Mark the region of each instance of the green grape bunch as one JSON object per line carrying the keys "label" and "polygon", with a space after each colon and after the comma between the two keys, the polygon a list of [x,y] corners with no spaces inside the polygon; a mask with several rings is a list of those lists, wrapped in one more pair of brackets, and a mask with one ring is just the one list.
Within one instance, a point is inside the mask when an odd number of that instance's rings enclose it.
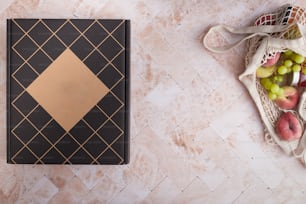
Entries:
{"label": "green grape bunch", "polygon": [[260,82],[267,92],[268,98],[272,100],[275,100],[280,97],[283,97],[284,93],[283,86],[296,86],[296,84],[293,84],[293,79],[294,75],[299,76],[300,73],[306,75],[306,61],[305,57],[291,50],[287,50],[281,53],[279,58],[275,64],[270,67],[259,67],[256,74],[259,79],[260,77]]}

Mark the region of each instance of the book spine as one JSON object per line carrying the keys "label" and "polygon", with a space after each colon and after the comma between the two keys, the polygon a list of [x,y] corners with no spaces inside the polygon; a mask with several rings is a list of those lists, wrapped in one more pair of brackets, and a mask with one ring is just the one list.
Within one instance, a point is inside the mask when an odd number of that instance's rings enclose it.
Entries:
{"label": "book spine", "polygon": [[124,164],[128,164],[130,159],[130,43],[131,37],[130,24],[130,20],[126,20],[125,25],[125,74],[125,134],[124,153]]}
{"label": "book spine", "polygon": [[10,98],[11,98],[10,93],[10,86],[11,64],[11,32],[12,34],[11,25],[11,19],[7,19],[7,91],[7,100],[6,104],[7,116],[7,129],[6,127],[7,135],[7,163],[13,163],[11,162],[10,145],[10,128],[10,111],[11,113],[10,106],[11,101]]}

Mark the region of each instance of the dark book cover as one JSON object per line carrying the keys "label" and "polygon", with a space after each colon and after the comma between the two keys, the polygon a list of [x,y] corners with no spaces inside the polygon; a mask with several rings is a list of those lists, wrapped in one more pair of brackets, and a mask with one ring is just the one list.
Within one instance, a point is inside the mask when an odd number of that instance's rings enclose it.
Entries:
{"label": "dark book cover", "polygon": [[7,26],[7,162],[14,164],[125,164],[129,162],[129,91],[130,37],[130,20],[80,19],[7,19]]}

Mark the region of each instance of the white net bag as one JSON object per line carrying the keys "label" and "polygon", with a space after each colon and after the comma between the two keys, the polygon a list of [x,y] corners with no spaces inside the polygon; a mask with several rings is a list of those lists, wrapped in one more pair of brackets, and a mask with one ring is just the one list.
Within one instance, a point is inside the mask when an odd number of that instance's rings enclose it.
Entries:
{"label": "white net bag", "polygon": [[[225,52],[233,48],[246,41],[247,47],[247,53],[245,57],[245,71],[239,76],[239,80],[245,85],[257,107],[264,125],[265,133],[265,138],[268,143],[279,145],[288,155],[292,155],[298,158],[306,165],[306,135],[305,131],[306,109],[306,94],[304,86],[301,86],[301,78],[304,74],[303,69],[306,73],[306,58],[306,11],[302,8],[290,5],[285,5],[274,12],[262,15],[255,20],[255,25],[242,28],[235,28],[224,25],[218,25],[211,28],[206,34],[203,39],[203,43],[206,48],[212,52],[221,53]],[[213,47],[209,45],[209,37],[212,32],[228,32],[234,34],[242,34],[247,36],[233,44],[225,46]],[[281,95],[279,89],[288,91],[288,87],[292,87],[297,91],[298,95],[294,107],[287,107],[280,103],[277,97]],[[296,132],[297,137],[285,136],[282,123],[284,118],[290,120],[294,125],[290,126],[291,130]],[[268,66],[272,70],[269,77],[263,77],[258,73],[259,67],[266,69],[266,65],[273,60],[277,61],[276,64]],[[281,79],[279,84],[273,85],[275,89],[267,86],[264,82],[263,78],[269,78],[265,81]],[[288,60],[294,63],[290,66],[285,61],[291,58],[290,57],[295,60]],[[280,68],[285,63],[286,67],[286,73],[281,69]],[[302,61],[293,58],[297,55],[301,56]],[[295,63],[299,66],[294,68]]]}

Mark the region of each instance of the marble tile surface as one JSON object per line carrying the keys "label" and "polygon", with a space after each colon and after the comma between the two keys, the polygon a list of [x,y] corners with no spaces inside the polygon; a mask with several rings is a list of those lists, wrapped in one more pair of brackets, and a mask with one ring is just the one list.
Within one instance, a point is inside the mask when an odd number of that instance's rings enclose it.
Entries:
{"label": "marble tile surface", "polygon": [[[0,9],[0,106],[0,203],[161,203],[305,203],[306,177],[306,169],[295,159],[286,155],[276,146],[267,145],[264,140],[261,122],[257,111],[246,90],[238,80],[238,76],[244,69],[244,60],[245,48],[241,46],[226,54],[213,54],[204,49],[201,43],[202,34],[212,25],[220,23],[238,26],[248,25],[259,15],[287,3],[294,3],[306,8],[306,2],[301,0],[230,0],[226,1],[216,0],[85,0],[1,0]],[[125,166],[50,166],[10,165],[6,164],[6,106],[6,18],[130,18],[132,23],[131,86],[131,163]],[[224,41],[230,40],[224,35]]]}

